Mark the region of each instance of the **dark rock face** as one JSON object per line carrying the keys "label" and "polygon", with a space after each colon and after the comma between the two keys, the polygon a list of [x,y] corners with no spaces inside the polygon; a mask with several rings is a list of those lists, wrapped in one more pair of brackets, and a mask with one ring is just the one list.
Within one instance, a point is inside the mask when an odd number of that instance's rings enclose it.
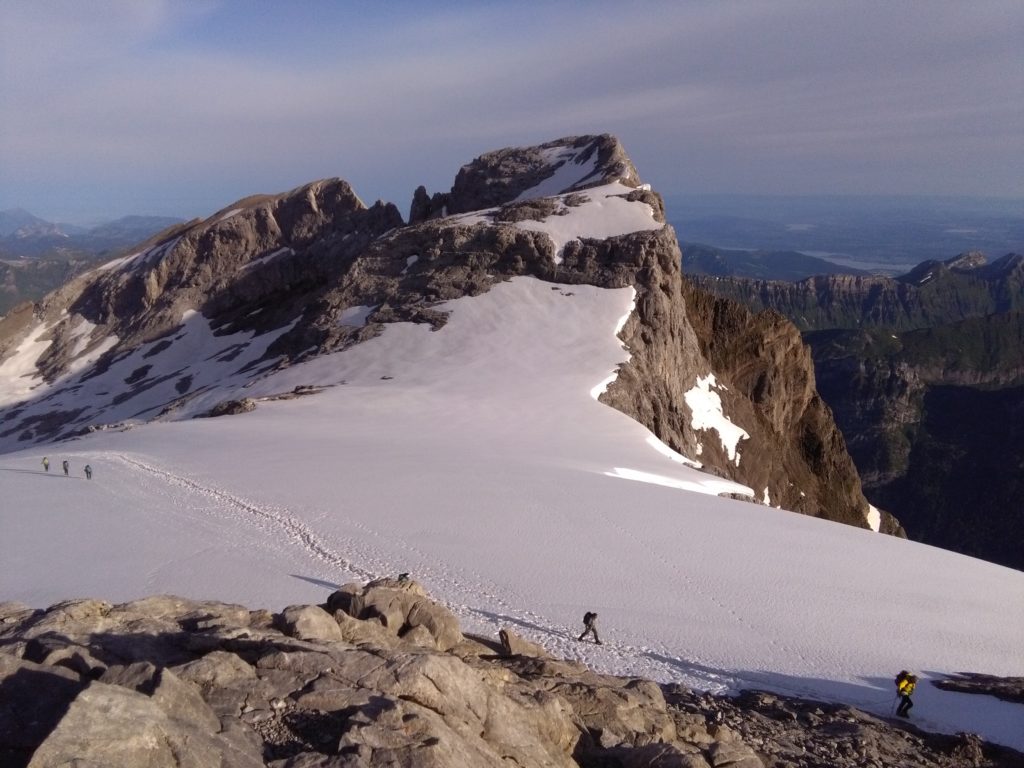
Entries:
{"label": "dark rock face", "polygon": [[248,397],[243,399],[226,401],[219,404],[205,413],[200,415],[204,417],[216,417],[228,415],[235,415],[253,411],[256,407],[256,402]]}
{"label": "dark rock face", "polygon": [[1015,543],[1021,535],[1021,522],[1016,512],[1022,488],[1019,473],[1005,470],[1024,462],[1024,434],[1020,427],[1024,404],[1024,312],[1008,312],[927,329],[898,333],[883,328],[852,331],[822,331],[806,334],[813,349],[821,394],[832,405],[870,498],[899,515],[914,539],[1017,568],[1024,568],[1024,557]]}
{"label": "dark rock face", "polygon": [[[608,766],[801,768],[897,765],[916,768],[1023,766],[1024,755],[982,742],[976,735],[936,736],[837,705],[749,692],[730,700],[639,679],[599,675],[578,663],[553,659],[536,646],[523,653],[501,654],[445,625],[446,609],[431,602],[417,582],[385,579],[366,585],[346,585],[324,606],[291,606],[279,614],[227,604],[161,596],[115,605],[95,600],[66,601],[41,611],[9,603],[0,606],[0,759],[10,768],[91,765],[248,768],[318,766],[544,766]],[[437,625],[415,624],[417,615],[439,618]]]}
{"label": "dark rock face", "polygon": [[[857,473],[832,414],[816,391],[813,362],[795,327],[779,315],[769,312],[754,315],[734,302],[715,298],[688,286],[688,301],[695,310],[690,313],[701,321],[696,327],[701,346],[714,368],[730,385],[722,395],[748,431],[760,438],[744,451],[744,460],[750,467],[749,484],[756,489],[767,488],[774,504],[820,517],[826,509],[830,517],[856,526],[863,521],[864,502]],[[882,513],[881,531],[902,536],[900,524],[887,513]]]}
{"label": "dark rock face", "polygon": [[917,540],[1024,570],[1024,556],[1019,545],[1024,528],[1019,505],[1024,488],[1024,477],[1015,469],[1024,463],[1024,387],[1011,387],[993,391],[961,387],[929,386],[920,401],[920,418],[910,440],[905,475],[871,488],[871,494],[890,509],[905,509],[906,524]]}
{"label": "dark rock face", "polygon": [[[126,419],[179,418],[209,413],[212,384],[197,385],[202,372],[179,360],[170,374],[154,376],[160,356],[187,332],[186,319],[197,312],[213,334],[274,334],[262,357],[230,367],[247,342],[217,357],[227,375],[253,377],[372,338],[389,322],[410,321],[441,328],[447,318],[434,307],[439,302],[485,292],[498,281],[525,275],[555,282],[636,289],[636,309],[620,334],[631,356],[602,400],[642,422],[667,444],[687,456],[698,456],[708,469],[753,488],[757,499],[866,528],[868,506],[829,412],[815,395],[813,373],[796,331],[778,318],[753,319],[683,283],[676,234],[665,223],[663,200],[644,185],[616,138],[605,135],[567,138],[533,147],[488,152],[462,168],[450,192],[430,197],[423,188],[414,196],[411,225],[404,225],[394,206],[379,203],[368,210],[343,180],[318,181],[279,196],[246,198],[203,222],[192,222],[162,235],[134,256],[93,271],[0,326],[0,354],[15,347],[34,322],[42,321],[52,342],[38,363],[43,377],[52,382],[106,339],[115,341],[82,377],[118,376],[105,403],[82,403],[73,417],[50,418],[58,399],[0,413],[0,440],[57,439]],[[643,221],[662,226],[598,239],[572,238],[559,249],[546,233],[519,226],[565,215],[589,203],[594,194],[611,194],[638,210]],[[732,457],[714,431],[695,425],[685,395],[710,374],[716,374],[725,413],[748,434]],[[144,410],[132,404],[157,390],[165,400]],[[365,318],[355,325],[344,320],[346,309],[363,307]],[[591,191],[613,182],[620,185],[610,193]],[[212,402],[240,399],[240,393],[225,394]],[[471,218],[441,215],[475,210]],[[146,344],[147,350],[118,365]]]}

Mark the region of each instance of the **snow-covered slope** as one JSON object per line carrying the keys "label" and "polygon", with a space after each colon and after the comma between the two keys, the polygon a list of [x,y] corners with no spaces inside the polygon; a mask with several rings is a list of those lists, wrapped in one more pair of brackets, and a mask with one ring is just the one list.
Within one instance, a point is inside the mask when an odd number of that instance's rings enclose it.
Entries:
{"label": "snow-covered slope", "polygon": [[[560,285],[522,277],[447,304],[450,320],[440,331],[408,323],[389,324],[377,339],[273,373],[244,390],[258,399],[308,384],[326,387],[318,395],[261,403],[255,412],[232,417],[149,424],[0,456],[0,597],[41,605],[77,595],[122,600],[159,591],[279,608],[291,602],[319,602],[340,582],[408,571],[457,612],[466,630],[492,633],[505,624],[561,655],[585,659],[597,668],[714,689],[757,687],[842,700],[882,714],[890,710],[893,673],[905,667],[928,677],[959,671],[1020,675],[1024,574],[914,543],[716,496],[746,489],[690,468],[637,423],[592,397],[627,356],[615,334],[634,302],[633,290]],[[914,718],[938,729],[976,731],[998,742],[1024,749],[1019,706],[920,686]],[[604,646],[576,643],[584,610],[597,610]],[[196,353],[193,367],[214,369],[217,357]],[[71,460],[71,478],[59,474],[63,458]],[[52,470],[44,475],[39,461],[48,451]],[[81,476],[87,462],[96,473],[90,482]]]}

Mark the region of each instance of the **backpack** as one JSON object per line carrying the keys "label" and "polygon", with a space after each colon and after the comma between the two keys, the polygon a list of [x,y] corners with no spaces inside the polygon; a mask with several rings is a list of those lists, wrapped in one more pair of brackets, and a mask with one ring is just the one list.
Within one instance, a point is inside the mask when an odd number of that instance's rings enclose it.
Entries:
{"label": "backpack", "polygon": [[583,620],[584,624],[588,626],[596,619],[597,615],[596,613],[590,612],[589,611],[584,614]]}

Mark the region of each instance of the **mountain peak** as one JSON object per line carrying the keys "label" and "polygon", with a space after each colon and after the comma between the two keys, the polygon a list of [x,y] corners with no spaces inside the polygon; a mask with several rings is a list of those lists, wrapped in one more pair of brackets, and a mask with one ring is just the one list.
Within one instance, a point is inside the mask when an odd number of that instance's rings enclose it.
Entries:
{"label": "mountain peak", "polygon": [[20,231],[26,231],[36,227],[55,226],[21,208],[14,208],[0,211],[0,238],[15,234]]}
{"label": "mountain peak", "polygon": [[617,138],[609,134],[566,137],[534,146],[505,148],[483,154],[461,168],[450,191],[429,197],[424,187],[417,188],[410,214],[410,223],[440,216],[486,209],[510,203],[579,191],[617,181],[629,187],[640,187],[639,174]]}
{"label": "mountain peak", "polygon": [[948,268],[958,270],[969,270],[976,269],[985,265],[988,263],[987,257],[981,251],[968,251],[960,254],[944,262]]}

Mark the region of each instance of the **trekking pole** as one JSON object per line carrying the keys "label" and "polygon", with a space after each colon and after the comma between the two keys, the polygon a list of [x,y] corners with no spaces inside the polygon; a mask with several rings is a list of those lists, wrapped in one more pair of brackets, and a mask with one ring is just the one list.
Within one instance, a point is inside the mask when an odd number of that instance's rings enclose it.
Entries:
{"label": "trekking pole", "polygon": [[898,692],[893,698],[890,710],[890,717],[894,716],[896,707],[896,704],[899,697]]}

